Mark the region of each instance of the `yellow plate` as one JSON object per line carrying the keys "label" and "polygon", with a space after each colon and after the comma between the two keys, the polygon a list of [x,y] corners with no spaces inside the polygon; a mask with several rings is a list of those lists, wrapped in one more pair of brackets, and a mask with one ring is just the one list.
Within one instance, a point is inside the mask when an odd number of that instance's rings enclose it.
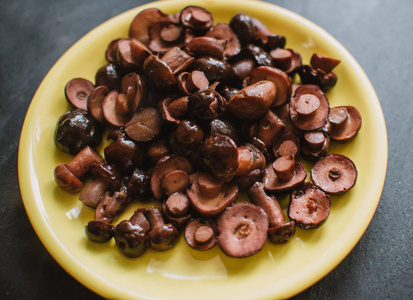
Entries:
{"label": "yellow plate", "polygon": [[[348,51],[324,30],[300,16],[287,10],[264,2],[239,0],[235,2],[214,0],[192,1],[176,0],[151,3],[126,12],[99,26],[80,40],[64,54],[50,71],[36,93],[27,114],[21,136],[19,152],[19,176],[21,192],[27,213],[36,232],[47,249],[61,266],[80,282],[97,293],[107,298],[168,299],[249,299],[288,298],[314,284],[339,264],[356,244],[366,229],[377,207],[383,187],[387,162],[387,140],[385,124],[379,101],[371,84],[362,69]],[[332,197],[331,213],[327,221],[321,228],[311,231],[298,230],[296,235],[289,243],[282,245],[266,244],[260,253],[248,258],[236,259],[227,257],[217,248],[204,252],[194,251],[187,246],[182,237],[177,246],[168,252],[158,253],[149,251],[139,259],[128,259],[118,252],[113,241],[107,244],[95,244],[88,241],[84,234],[84,225],[93,218],[93,210],[82,206],[76,197],[61,191],[53,181],[53,169],[61,161],[69,162],[71,157],[56,150],[53,141],[53,134],[57,118],[69,109],[63,94],[65,84],[74,77],[83,77],[93,81],[96,70],[105,63],[104,52],[109,42],[118,37],[127,36],[129,25],[134,16],[143,9],[156,6],[166,13],[174,13],[193,3],[206,8],[213,13],[216,22],[229,22],[231,17],[241,11],[258,18],[267,25],[272,32],[287,36],[287,48],[293,48],[302,54],[304,63],[308,63],[313,52],[340,59],[341,63],[335,70],[339,82],[327,95],[332,106],[353,105],[359,109],[363,119],[363,125],[357,138],[350,143],[333,147],[331,152],[338,152],[348,156],[355,162],[359,172],[358,182],[352,190],[340,197]],[[119,220],[130,217],[133,207],[121,216]]]}

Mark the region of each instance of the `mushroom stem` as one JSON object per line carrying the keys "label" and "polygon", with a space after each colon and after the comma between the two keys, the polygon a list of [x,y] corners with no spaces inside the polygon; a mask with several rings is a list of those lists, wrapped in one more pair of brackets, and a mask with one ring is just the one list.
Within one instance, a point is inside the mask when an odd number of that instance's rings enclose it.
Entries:
{"label": "mushroom stem", "polygon": [[267,215],[269,220],[269,225],[268,234],[269,240],[276,244],[284,243],[295,234],[295,222],[293,221],[285,223],[285,218],[280,205],[278,201],[275,197],[270,196],[266,194],[264,188],[264,184],[260,182],[256,182],[247,192],[249,198],[252,203],[262,208]]}

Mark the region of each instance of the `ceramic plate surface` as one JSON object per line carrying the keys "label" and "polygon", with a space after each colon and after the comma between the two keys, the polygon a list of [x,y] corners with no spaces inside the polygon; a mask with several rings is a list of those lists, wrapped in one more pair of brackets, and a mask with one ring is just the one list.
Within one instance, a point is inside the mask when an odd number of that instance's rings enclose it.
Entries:
{"label": "ceramic plate surface", "polygon": [[[289,298],[317,282],[341,262],[356,244],[366,229],[378,205],[384,182],[387,160],[387,139],[384,119],[378,99],[372,86],[362,69],[349,52],[325,31],[297,14],[267,3],[255,1],[183,1],[182,0],[151,3],[126,12],[99,26],[80,40],[64,54],[46,76],[35,95],[27,114],[23,128],[19,151],[19,181],[24,204],[32,224],[42,242],[59,264],[84,285],[106,298],[167,299],[248,299]],[[215,22],[228,22],[237,12],[244,12],[260,19],[273,32],[287,37],[287,48],[295,49],[302,55],[304,63],[308,63],[313,53],[341,59],[341,64],[334,70],[338,77],[338,83],[327,95],[331,106],[352,105],[358,108],[363,119],[362,127],[356,139],[347,144],[333,146],[330,152],[344,154],[354,161],[358,169],[358,180],[356,186],[345,195],[332,197],[331,213],[326,223],[318,229],[307,231],[299,229],[291,241],[282,245],[275,245],[268,242],[260,252],[252,257],[241,259],[228,258],[218,247],[208,251],[201,252],[190,249],[182,238],[172,250],[160,253],[149,251],[137,259],[128,259],[118,252],[113,240],[107,244],[94,244],[85,237],[84,227],[93,217],[93,210],[81,205],[76,196],[67,194],[58,188],[53,179],[53,169],[61,162],[69,162],[71,157],[57,150],[54,145],[53,134],[57,118],[70,108],[65,99],[63,91],[66,83],[74,77],[83,77],[93,81],[96,70],[105,63],[104,52],[111,39],[127,36],[129,24],[138,12],[148,7],[157,7],[166,13],[173,14],[194,3],[204,7],[213,13]],[[118,220],[129,218],[137,204],[121,214]],[[281,199],[285,208],[287,199]]]}

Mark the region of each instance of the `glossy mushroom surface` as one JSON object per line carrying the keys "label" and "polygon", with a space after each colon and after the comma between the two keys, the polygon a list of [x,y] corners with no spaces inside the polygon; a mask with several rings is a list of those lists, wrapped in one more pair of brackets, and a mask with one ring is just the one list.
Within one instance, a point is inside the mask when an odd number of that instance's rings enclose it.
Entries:
{"label": "glossy mushroom surface", "polygon": [[217,243],[216,238],[217,234],[216,225],[215,221],[213,219],[205,218],[197,218],[190,221],[185,228],[185,232],[184,236],[187,243],[191,248],[198,250],[207,250],[213,248]]}

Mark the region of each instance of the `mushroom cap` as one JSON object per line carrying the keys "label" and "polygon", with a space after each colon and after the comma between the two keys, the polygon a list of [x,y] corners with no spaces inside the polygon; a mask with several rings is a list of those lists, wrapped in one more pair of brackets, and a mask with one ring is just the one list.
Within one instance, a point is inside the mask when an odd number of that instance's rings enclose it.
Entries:
{"label": "mushroom cap", "polygon": [[270,55],[274,60],[274,65],[275,67],[280,69],[287,73],[289,76],[294,75],[298,68],[301,64],[302,61],[301,56],[299,53],[291,49],[277,48],[270,51]]}
{"label": "mushroom cap", "polygon": [[144,228],[137,224],[133,224],[128,220],[123,220],[116,226],[114,234],[115,241],[120,251],[125,255],[129,257],[138,257],[142,255],[146,251],[148,238]]}
{"label": "mushroom cap", "polygon": [[288,132],[284,134],[279,138],[278,138],[272,147],[273,152],[275,156],[276,157],[294,155],[295,159],[297,160],[299,156],[300,152],[300,140],[294,133]]}
{"label": "mushroom cap", "polygon": [[296,230],[295,221],[291,221],[275,227],[272,227],[268,229],[268,239],[273,243],[277,244],[281,244],[286,242],[295,234]]}
{"label": "mushroom cap", "polygon": [[102,220],[91,220],[85,227],[85,231],[87,238],[93,242],[99,243],[103,243],[107,242],[113,237],[115,229],[115,227],[109,223]]}
{"label": "mushroom cap", "polygon": [[[319,86],[315,85],[306,84],[301,86],[296,90],[294,98],[291,99],[290,106],[290,113],[291,119],[297,128],[307,131],[312,130],[318,129],[324,126],[327,122],[329,111],[329,103],[325,95]],[[302,117],[297,109],[297,105],[301,103],[304,104],[308,104],[308,106],[304,107],[303,111],[310,109],[312,113],[310,116]],[[319,105],[314,111],[312,105],[317,99],[319,101]]]}
{"label": "mushroom cap", "polygon": [[83,183],[68,169],[68,165],[65,163],[61,163],[55,168],[54,173],[54,178],[59,187],[66,191],[70,193],[75,193],[79,192],[82,188],[83,187]]}
{"label": "mushroom cap", "polygon": [[340,154],[328,154],[317,161],[313,166],[311,170],[311,178],[315,184],[322,190],[327,193],[334,194],[344,193],[350,189],[355,185],[357,178],[357,170],[355,165],[352,160],[345,156]]}
{"label": "mushroom cap", "polygon": [[161,199],[165,196],[162,186],[162,180],[166,174],[172,171],[177,170],[181,170],[187,173],[187,174],[191,174],[194,170],[192,166],[188,160],[184,157],[171,155],[167,155],[158,160],[152,171],[150,183],[152,192],[156,199]]}
{"label": "mushroom cap", "polygon": [[241,258],[250,256],[261,250],[267,239],[268,219],[263,209],[253,204],[246,202],[239,202],[227,208],[223,214],[218,218],[217,223],[218,236],[217,238],[218,244],[222,251],[230,257]]}
{"label": "mushroom cap", "polygon": [[294,169],[294,174],[293,178],[289,181],[284,182],[280,180],[275,173],[274,169],[272,164],[267,166],[263,180],[266,190],[275,193],[282,193],[290,191],[296,187],[304,182],[307,176],[307,174],[303,166],[300,162],[295,162]]}
{"label": "mushroom cap", "polygon": [[290,202],[288,210],[288,215],[291,220],[295,221],[296,225],[297,226],[304,229],[314,229],[320,226],[326,220],[329,215],[331,202],[330,200],[330,196],[318,188],[311,182],[306,182],[303,187],[293,192],[290,196]]}
{"label": "mushroom cap", "polygon": [[77,108],[82,110],[87,111],[87,101],[89,96],[94,89],[93,83],[86,79],[82,78],[73,78],[66,84],[65,89],[65,94],[67,101]]}
{"label": "mushroom cap", "polygon": [[241,45],[239,40],[237,36],[230,26],[228,24],[224,23],[218,23],[208,31],[205,35],[205,36],[223,40],[226,40],[227,42],[224,53],[224,56],[227,58],[234,56],[240,53],[241,49]]}
{"label": "mushroom cap", "polygon": [[213,18],[212,14],[203,8],[198,6],[187,6],[181,10],[180,16],[180,20],[183,25],[187,28],[198,31],[209,29],[213,24]]}
{"label": "mushroom cap", "polygon": [[133,140],[139,142],[147,142],[153,139],[160,133],[162,126],[162,122],[160,113],[154,108],[150,107],[140,108],[141,109],[136,110],[132,118],[126,123],[125,127],[125,131],[128,136]]}
{"label": "mushroom cap", "polygon": [[351,106],[341,106],[339,107],[335,107],[330,110],[330,116],[335,112],[339,113],[341,111],[347,112],[347,117],[345,121],[339,126],[334,126],[330,121],[330,127],[328,131],[333,141],[342,143],[347,142],[353,139],[357,135],[359,130],[360,130],[362,121],[361,116],[359,112],[355,107]]}
{"label": "mushroom cap", "polygon": [[[196,172],[190,176],[191,180],[191,186],[186,192],[192,206],[197,212],[203,216],[210,217],[215,216],[222,212],[227,206],[235,202],[238,196],[238,187],[235,181],[232,181],[223,185],[220,183],[218,184],[222,186],[219,193],[215,196],[208,195],[202,194],[198,181],[198,177],[203,173]],[[201,187],[205,189],[207,187]]]}
{"label": "mushroom cap", "polygon": [[[217,243],[216,237],[217,233],[216,228],[216,224],[213,219],[205,218],[197,218],[192,220],[186,225],[185,230],[184,236],[187,243],[191,248],[198,250],[207,250],[213,248]],[[200,236],[200,237],[196,235],[198,231]]]}
{"label": "mushroom cap", "polygon": [[103,85],[101,86],[97,86],[91,93],[88,98],[87,103],[87,109],[89,112],[98,122],[103,123],[105,122],[105,118],[103,114],[102,105],[105,98],[109,92],[109,88]]}

